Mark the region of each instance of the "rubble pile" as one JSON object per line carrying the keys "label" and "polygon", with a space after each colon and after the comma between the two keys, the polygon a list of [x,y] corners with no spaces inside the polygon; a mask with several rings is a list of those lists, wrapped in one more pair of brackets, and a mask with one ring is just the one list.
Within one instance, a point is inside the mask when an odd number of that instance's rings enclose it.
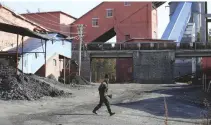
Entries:
{"label": "rubble pile", "polygon": [[68,95],[72,93],[66,93],[62,90],[59,90],[53,87],[47,83],[39,79],[33,75],[21,75],[21,72],[19,76],[15,74],[15,68],[10,67],[8,66],[4,66],[0,65],[0,99],[7,100],[35,100],[39,99],[44,96],[49,96],[54,97]]}
{"label": "rubble pile", "polygon": [[[66,84],[70,84],[81,85],[90,85],[90,82],[89,82],[84,78],[80,76],[76,76],[71,80],[70,81],[72,82],[66,82]],[[47,80],[55,84],[63,84],[64,83],[63,78],[60,82],[60,80],[58,81],[55,77],[55,76],[51,74],[51,75],[48,76],[48,80],[46,77],[45,80]],[[69,79],[65,80],[68,81],[68,80]]]}

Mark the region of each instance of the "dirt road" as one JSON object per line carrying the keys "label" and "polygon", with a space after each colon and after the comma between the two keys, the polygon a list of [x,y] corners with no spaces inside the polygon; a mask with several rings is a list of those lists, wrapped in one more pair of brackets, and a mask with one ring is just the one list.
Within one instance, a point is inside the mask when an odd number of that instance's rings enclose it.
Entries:
{"label": "dirt road", "polygon": [[97,90],[98,84],[91,84],[93,85],[77,88],[73,88],[68,90],[74,94],[70,97],[52,98],[44,98],[40,100],[31,102],[27,101],[0,101],[0,125],[164,125],[164,119],[165,121],[164,112],[164,103],[163,98],[165,97],[167,102],[168,108],[168,125],[191,125],[196,124],[201,121],[200,118],[200,114],[204,109],[198,105],[182,99],[185,95],[184,92],[188,93],[193,91],[193,89],[184,86],[178,85],[169,85],[125,84],[119,84],[109,85],[110,90],[109,92],[113,94],[113,99],[110,100],[111,104],[111,109],[117,113],[113,116],[111,118],[107,112],[105,105],[98,111],[98,115],[92,114],[92,110],[98,102],[98,94]]}

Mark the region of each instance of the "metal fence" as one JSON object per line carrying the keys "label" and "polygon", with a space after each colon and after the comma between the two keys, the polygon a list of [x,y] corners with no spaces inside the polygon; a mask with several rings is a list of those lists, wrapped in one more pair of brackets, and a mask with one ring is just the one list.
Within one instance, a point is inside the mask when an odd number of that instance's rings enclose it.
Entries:
{"label": "metal fence", "polygon": [[[204,43],[202,42],[197,42],[185,43],[167,42],[126,42],[122,43],[93,43],[83,44],[82,49],[82,50],[89,51],[89,50],[91,51],[95,50],[93,51],[112,50],[181,50],[196,50],[211,49],[211,42]],[[79,44],[75,43],[72,44],[72,49],[74,50],[78,50],[79,48]]]}

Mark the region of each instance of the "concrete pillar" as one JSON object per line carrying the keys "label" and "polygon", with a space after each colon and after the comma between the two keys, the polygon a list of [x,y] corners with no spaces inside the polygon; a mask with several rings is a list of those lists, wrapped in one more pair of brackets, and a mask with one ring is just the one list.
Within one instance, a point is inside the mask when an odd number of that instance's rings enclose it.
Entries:
{"label": "concrete pillar", "polygon": [[201,2],[201,25],[200,38],[201,42],[206,42],[206,24],[205,11],[205,2]]}
{"label": "concrete pillar", "polygon": [[133,74],[134,82],[138,83],[149,84],[170,84],[174,83],[174,75],[173,77],[174,67],[175,53],[171,51],[155,52],[147,51],[149,52],[134,52],[133,55],[133,70],[134,68]]}
{"label": "concrete pillar", "polygon": [[197,39],[197,33],[200,32],[200,28],[201,24],[200,25],[201,21],[200,23],[201,18],[200,14],[201,16],[201,2],[193,2],[192,7],[192,14],[193,18],[192,16],[193,20],[193,23],[195,23],[195,27],[196,37]]}

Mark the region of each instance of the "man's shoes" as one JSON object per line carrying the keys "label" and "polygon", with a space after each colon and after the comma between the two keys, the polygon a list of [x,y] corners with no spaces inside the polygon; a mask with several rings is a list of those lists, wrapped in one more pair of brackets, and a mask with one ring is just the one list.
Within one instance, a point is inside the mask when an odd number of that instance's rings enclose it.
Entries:
{"label": "man's shoes", "polygon": [[109,114],[111,115],[110,116],[114,115],[116,113],[113,112]]}
{"label": "man's shoes", "polygon": [[92,112],[97,115],[96,111],[93,110]]}

